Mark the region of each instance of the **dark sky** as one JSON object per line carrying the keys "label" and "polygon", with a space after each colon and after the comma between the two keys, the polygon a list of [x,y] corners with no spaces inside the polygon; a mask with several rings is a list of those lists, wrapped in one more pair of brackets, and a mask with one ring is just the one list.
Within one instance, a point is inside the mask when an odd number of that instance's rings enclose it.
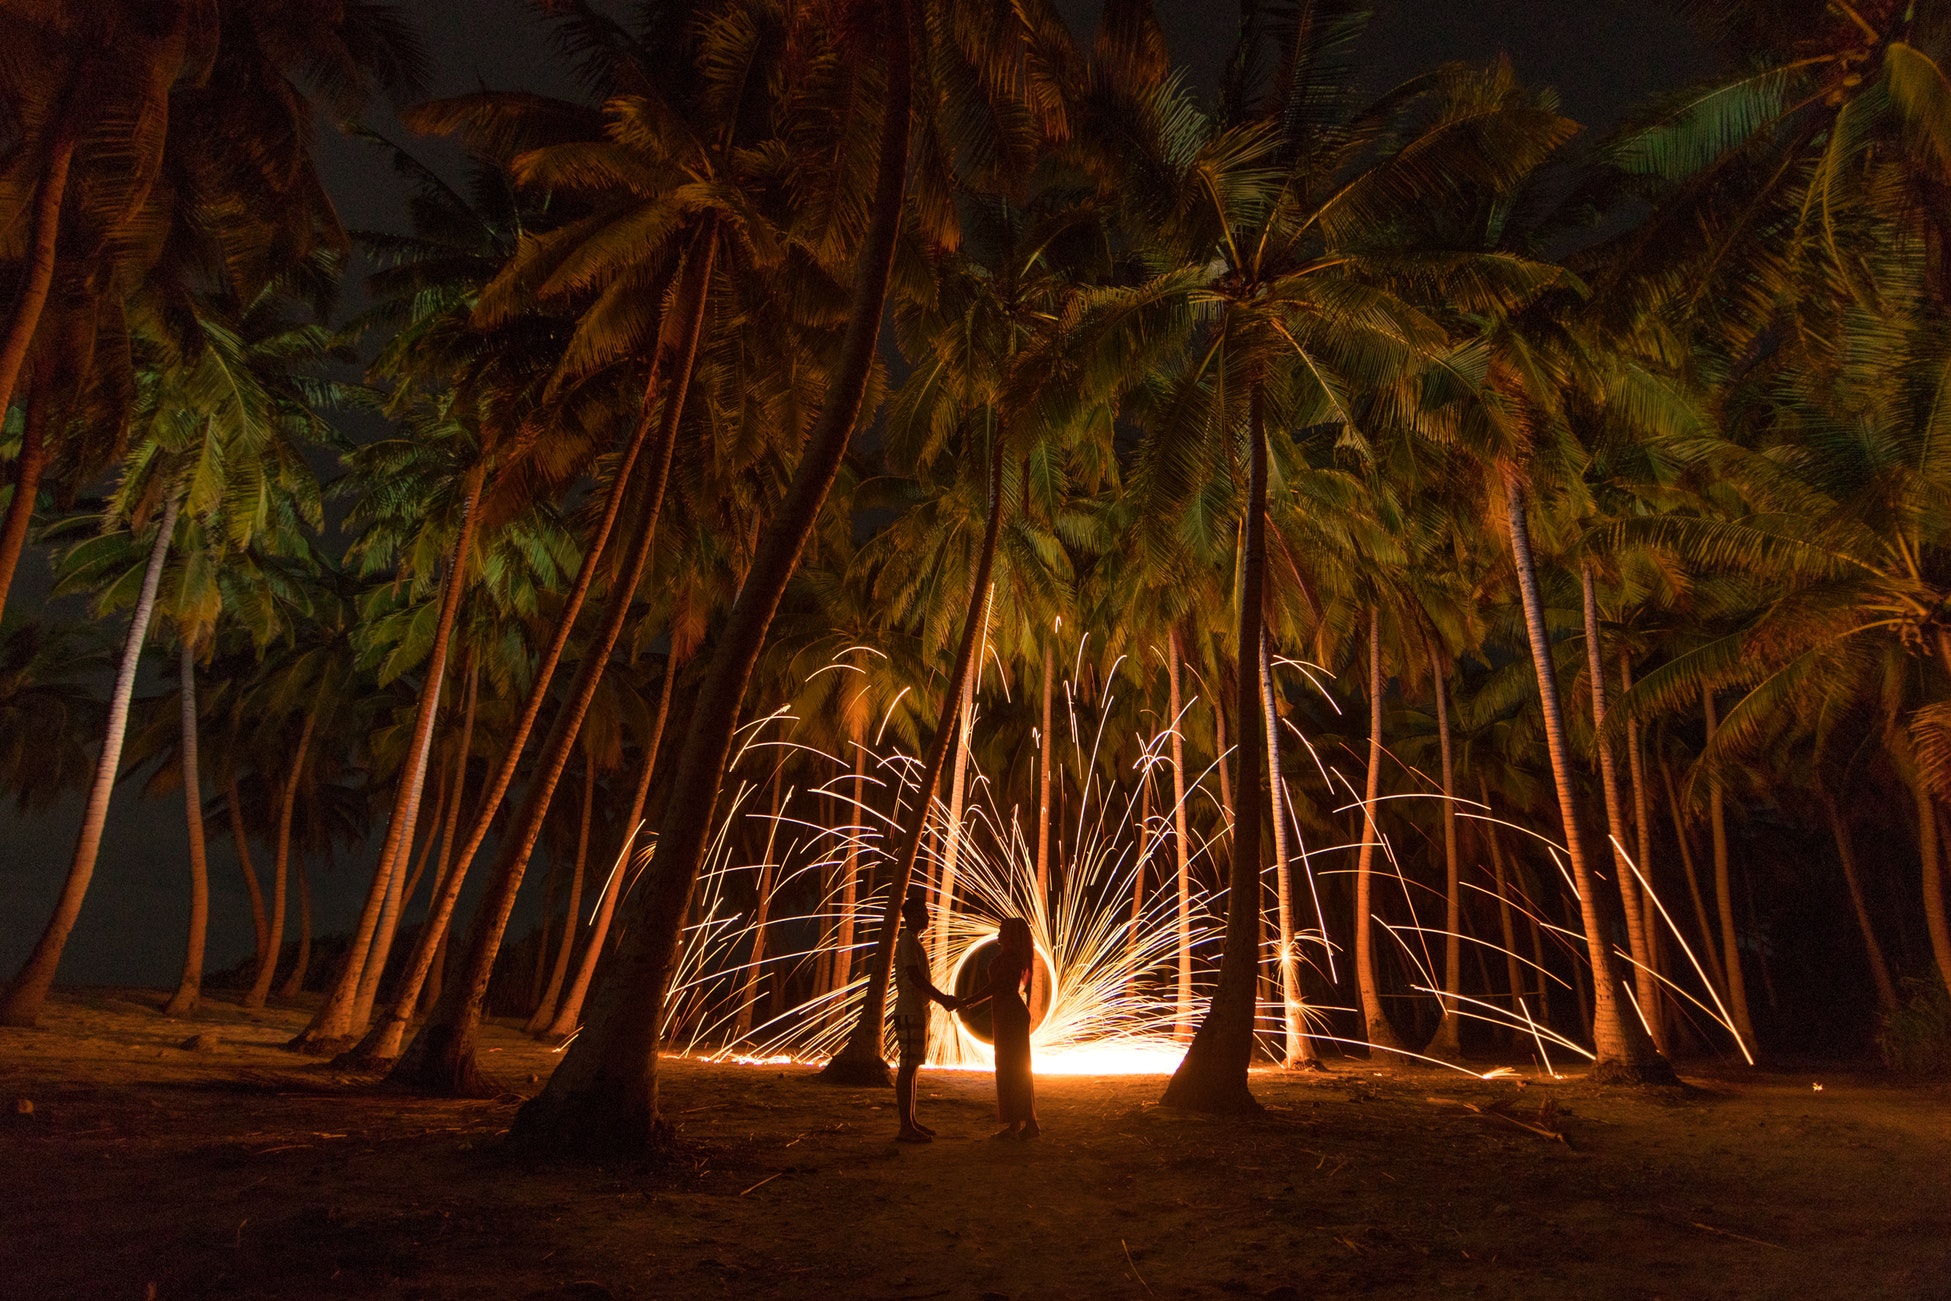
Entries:
{"label": "dark sky", "polygon": [[[1362,52],[1366,82],[1376,92],[1442,61],[1510,58],[1525,81],[1558,88],[1565,112],[1596,130],[1610,126],[1647,94],[1684,84],[1709,70],[1699,46],[1677,21],[1644,0],[1381,0]],[[130,781],[118,789],[91,894],[67,951],[61,979],[77,983],[167,984],[179,970],[187,911],[187,853],[180,798],[142,800]],[[485,86],[568,94],[572,89],[550,61],[547,30],[524,0],[409,0],[425,29],[436,96]],[[43,924],[60,884],[80,814],[79,799],[30,820],[0,811],[0,974],[15,971]],[[398,229],[406,220],[398,186],[382,155],[372,147],[332,137],[321,143],[327,181],[348,227]],[[1211,86],[1231,44],[1239,9],[1227,0],[1156,0],[1174,54],[1200,86]],[[208,967],[221,968],[249,953],[250,929],[244,891],[226,838],[212,838],[212,913]],[[371,854],[360,862],[312,868],[320,933],[346,930],[356,913]],[[1055,0],[1073,27],[1085,32],[1094,23],[1099,0]],[[21,596],[46,591],[45,560],[31,556],[23,566]],[[437,166],[453,166],[454,156],[422,141],[412,147]],[[403,140],[398,124],[381,115],[373,125]]]}

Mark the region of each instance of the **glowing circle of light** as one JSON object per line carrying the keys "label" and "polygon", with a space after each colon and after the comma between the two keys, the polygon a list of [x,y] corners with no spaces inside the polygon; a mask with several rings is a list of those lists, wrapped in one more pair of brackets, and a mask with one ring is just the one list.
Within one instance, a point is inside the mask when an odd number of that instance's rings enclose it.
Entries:
{"label": "glowing circle of light", "polygon": [[[1030,1028],[1033,1035],[1057,1007],[1060,995],[1054,962],[1041,944],[1033,942],[1035,958],[1029,1000]],[[999,934],[992,932],[967,947],[956,962],[950,977],[949,988],[959,999],[980,993],[983,979],[981,968],[972,968],[971,963],[978,953],[993,953],[999,946]],[[951,1014],[960,1032],[984,1047],[993,1047],[993,1030],[986,1025],[975,1024],[959,1010]],[[964,976],[968,977],[968,991],[964,990]]]}

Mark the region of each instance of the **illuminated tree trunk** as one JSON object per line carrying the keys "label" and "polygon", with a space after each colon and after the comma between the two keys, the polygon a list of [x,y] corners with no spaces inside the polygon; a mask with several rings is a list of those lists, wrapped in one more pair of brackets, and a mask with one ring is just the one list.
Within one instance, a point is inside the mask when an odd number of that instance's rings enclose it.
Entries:
{"label": "illuminated tree trunk", "polygon": [[441,838],[441,850],[430,895],[428,914],[422,925],[414,956],[410,956],[404,976],[410,980],[420,942],[429,941],[434,955],[421,986],[418,1006],[421,1011],[430,1010],[434,999],[438,998],[443,977],[448,935],[443,926],[437,939],[430,940],[426,932],[434,925],[436,911],[452,872],[456,870],[455,845],[466,795],[466,788],[477,707],[480,664],[478,655],[470,648],[460,737],[452,781],[454,797],[449,806]]}
{"label": "illuminated tree trunk", "polygon": [[1445,864],[1444,1014],[1429,1051],[1436,1056],[1461,1057],[1460,1033],[1461,935],[1463,924],[1453,746],[1448,705],[1447,669],[1434,638],[1425,642],[1430,662],[1438,728]]}
{"label": "illuminated tree trunk", "polygon": [[1573,770],[1549,636],[1530,543],[1520,480],[1513,466],[1501,466],[1505,492],[1506,520],[1540,697],[1548,752],[1593,976],[1594,1008],[1595,1075],[1606,1080],[1672,1081],[1673,1073],[1636,1017],[1622,1017],[1617,972],[1605,919],[1605,901],[1591,872],[1578,817]]}
{"label": "illuminated tree trunk", "polygon": [[1260,678],[1269,771],[1269,790],[1274,846],[1277,964],[1284,1037],[1283,1067],[1290,1068],[1319,1065],[1318,1054],[1307,1035],[1294,936],[1290,853],[1285,792],[1269,641],[1263,624],[1260,642]]}
{"label": "illuminated tree trunk", "polygon": [[317,1013],[289,1046],[302,1051],[324,1053],[342,1043],[365,1024],[359,1008],[369,1009],[379,973],[367,985],[365,973],[389,894],[394,892],[418,815],[422,783],[430,750],[453,628],[466,585],[466,576],[487,469],[485,461],[478,461],[465,476],[459,533],[449,557],[438,620],[419,699],[408,757],[400,778],[376,873],[352,935],[345,966]]}
{"label": "illuminated tree trunk", "polygon": [[576,936],[580,928],[581,905],[594,805],[594,790],[596,779],[594,751],[584,748],[583,798],[579,818],[578,840],[571,881],[567,913],[550,980],[523,1032],[533,1035],[545,1028],[553,1020],[574,951]]}
{"label": "illuminated tree trunk", "polygon": [[[826,393],[783,498],[767,525],[746,580],[720,630],[712,662],[693,709],[671,796],[672,822],[663,832],[652,873],[631,897],[623,938],[593,997],[591,1014],[542,1094],[518,1112],[513,1138],[551,1156],[568,1150],[609,1156],[662,1149],[669,1133],[657,1111],[656,1071],[663,1007],[689,901],[708,846],[743,697],[772,621],[842,464],[875,364],[902,211],[912,119],[911,11],[907,0],[888,0],[880,30],[887,51],[886,92],[869,224],[854,274],[852,302]],[[871,1061],[877,1081],[887,1075],[881,1059],[885,989],[893,951],[892,917],[906,888],[924,818],[916,816],[896,864],[866,1008],[847,1051],[827,1067],[831,1079],[843,1059]],[[929,798],[951,730],[944,725],[921,777],[921,799]],[[970,627],[946,699],[958,696],[974,641]],[[986,591],[989,573],[982,572],[972,590]]]}
{"label": "illuminated tree trunk", "polygon": [[[1749,1007],[1735,919],[1723,787],[1717,776],[1709,769],[1707,777],[1716,905],[1718,914],[1722,966],[1726,982],[1727,1003],[1738,1035],[1751,1052],[1758,1049]],[[1702,695],[1706,741],[1711,748],[1718,727],[1716,709],[1711,690],[1705,690]]]}
{"label": "illuminated tree trunk", "polygon": [[1634,967],[1634,986],[1639,1014],[1655,1041],[1662,1037],[1659,1030],[1660,998],[1639,883],[1622,847],[1629,839],[1615,758],[1603,732],[1607,707],[1605,672],[1593,569],[1589,561],[1581,566],[1582,607],[1596,748],[1609,834],[1609,844]]}
{"label": "illuminated tree trunk", "polygon": [[642,833],[643,815],[669,710],[673,686],[678,667],[674,660],[668,660],[657,707],[624,829],[623,841],[610,877],[606,883],[577,974],[556,1011],[554,1020],[540,1036],[546,1039],[563,1039],[573,1033],[578,1025],[582,1006],[611,928],[617,902],[628,876],[635,846]]}
{"label": "illuminated tree trunk", "polygon": [[1894,983],[1879,941],[1876,935],[1858,873],[1847,825],[1828,789],[1817,780],[1817,792],[1833,835],[1845,881],[1864,944],[1869,967],[1876,986],[1879,1008],[1886,1013],[1897,1009],[1899,1002]]}
{"label": "illuminated tree trunk", "polygon": [[104,735],[69,871],[57,904],[31,953],[0,999],[0,1025],[33,1027],[55,978],[63,950],[78,916],[95,868],[113,787],[116,780],[141,651],[149,625],[181,501],[172,493],[162,512],[120,660],[109,706]]}
{"label": "illuminated tree trunk", "polygon": [[191,874],[191,907],[185,959],[178,987],[164,1009],[165,1016],[186,1016],[198,1007],[207,935],[209,901],[208,888],[208,868],[202,806],[193,648],[186,639],[179,652],[179,695],[181,711],[181,735],[180,756]]}
{"label": "illuminated tree trunk", "polygon": [[1183,737],[1181,674],[1182,657],[1177,627],[1168,630],[1168,681],[1173,769],[1173,840],[1177,871],[1177,976],[1174,1032],[1177,1039],[1188,1042],[1194,1033],[1192,987],[1193,963],[1192,946],[1190,852],[1187,825],[1185,765]]}
{"label": "illuminated tree trunk", "polygon": [[1162,1103],[1197,1111],[1235,1113],[1259,1110],[1247,1084],[1252,1052],[1262,910],[1257,905],[1261,879],[1260,823],[1262,733],[1259,648],[1263,629],[1267,455],[1264,381],[1257,376],[1251,383],[1248,429],[1249,461],[1238,597],[1236,721],[1238,725],[1235,794],[1246,816],[1235,817],[1230,848],[1225,934],[1217,985],[1206,1015],[1166,1089]]}
{"label": "illuminated tree trunk", "polygon": [[249,837],[244,824],[237,778],[233,767],[227,777],[226,808],[233,845],[238,855],[240,872],[245,884],[252,917],[254,939],[253,966],[262,966],[268,953],[275,953],[268,946],[268,926],[263,895],[249,847]]}
{"label": "illuminated tree trunk", "polygon": [[[1627,748],[1634,809],[1634,845],[1642,888],[1642,913],[1649,960],[1655,973],[1664,975],[1667,969],[1660,916],[1655,895],[1654,857],[1651,800],[1639,723],[1636,717],[1629,716],[1627,722]],[[1661,1012],[1653,1021],[1656,1045],[1665,1053],[1670,1052],[1673,1019],[1667,1007],[1673,996],[1670,987],[1664,982],[1655,981],[1661,993]],[[1631,691],[1633,678],[1630,650],[1622,647],[1620,653],[1622,691]]]}
{"label": "illuminated tree trunk", "polygon": [[1380,607],[1370,607],[1368,647],[1368,680],[1370,704],[1370,732],[1366,782],[1362,813],[1363,836],[1358,853],[1355,899],[1355,961],[1359,998],[1366,1040],[1380,1052],[1403,1047],[1381,1004],[1375,964],[1373,938],[1373,862],[1380,838],[1377,816],[1383,755],[1383,693],[1386,685],[1382,673]]}
{"label": "illuminated tree trunk", "polygon": [[436,797],[431,812],[426,836],[422,841],[411,871],[406,877],[401,893],[400,908],[394,919],[395,934],[400,919],[415,897],[419,883],[423,879],[439,845],[451,792],[447,766],[436,764]]}
{"label": "illuminated tree trunk", "polygon": [[[267,1001],[281,954],[288,902],[288,878],[292,824],[298,785],[317,719],[316,712],[308,711],[279,796],[277,829],[274,849],[272,906],[268,930],[269,941],[243,1005],[248,1008],[262,1008]],[[304,948],[309,950],[309,909],[307,905]]]}

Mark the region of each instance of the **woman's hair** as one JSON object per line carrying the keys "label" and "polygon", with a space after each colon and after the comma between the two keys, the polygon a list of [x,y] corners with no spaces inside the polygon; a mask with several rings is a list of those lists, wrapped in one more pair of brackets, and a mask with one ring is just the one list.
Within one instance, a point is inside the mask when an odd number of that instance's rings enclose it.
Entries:
{"label": "woman's hair", "polygon": [[1011,917],[1001,920],[997,940],[997,951],[994,961],[1000,964],[999,971],[1013,975],[1018,982],[1029,977],[1034,959],[1033,943],[1028,923],[1020,917]]}

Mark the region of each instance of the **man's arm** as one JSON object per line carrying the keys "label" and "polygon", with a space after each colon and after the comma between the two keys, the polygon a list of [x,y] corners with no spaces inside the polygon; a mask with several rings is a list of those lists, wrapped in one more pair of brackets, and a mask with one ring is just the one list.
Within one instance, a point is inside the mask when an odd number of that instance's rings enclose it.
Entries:
{"label": "man's arm", "polygon": [[941,990],[934,985],[924,965],[908,962],[904,967],[904,973],[915,986],[920,988],[934,1001],[951,1010],[956,1007],[956,999],[951,995]]}

